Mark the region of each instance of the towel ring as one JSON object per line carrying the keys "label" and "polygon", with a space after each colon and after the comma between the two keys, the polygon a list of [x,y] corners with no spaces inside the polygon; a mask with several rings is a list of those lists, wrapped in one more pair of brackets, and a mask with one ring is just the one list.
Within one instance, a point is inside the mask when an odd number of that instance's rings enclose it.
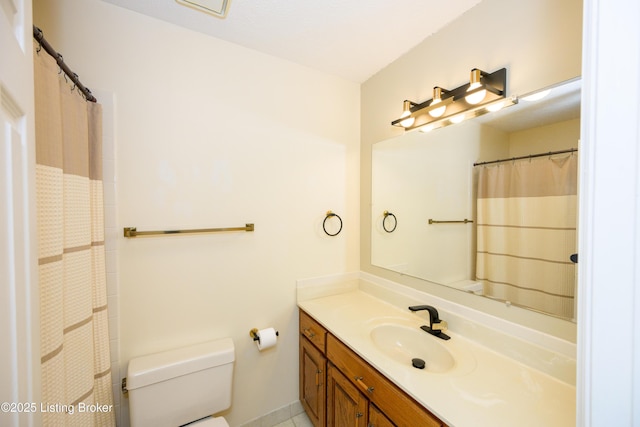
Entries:
{"label": "towel ring", "polygon": [[[323,222],[323,229],[325,233],[329,236],[333,236],[332,237],[337,235],[341,232],[343,224],[341,217],[331,211],[328,211],[325,218]],[[333,234],[329,233],[326,228],[326,221],[331,217],[337,217],[340,223],[340,224],[339,228],[337,232]]]}
{"label": "towel ring", "polygon": [[[396,230],[397,224],[397,219],[396,217],[393,213],[386,211],[383,212],[384,217],[382,223],[383,228],[387,233],[391,233]],[[386,221],[388,217],[393,217],[394,221],[393,228],[389,229],[388,229],[386,225]]]}

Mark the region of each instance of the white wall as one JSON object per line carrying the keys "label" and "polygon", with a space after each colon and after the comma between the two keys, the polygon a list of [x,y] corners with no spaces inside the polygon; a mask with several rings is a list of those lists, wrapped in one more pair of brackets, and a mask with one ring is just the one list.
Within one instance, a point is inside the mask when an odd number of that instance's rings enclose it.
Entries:
{"label": "white wall", "polygon": [[617,96],[621,93],[639,94],[640,90],[640,64],[637,54],[640,50],[640,27],[636,24],[640,12],[640,3],[635,0],[585,0],[584,74],[581,135],[581,157],[580,248],[579,279],[580,287],[577,398],[578,426],[640,426],[640,291],[640,130],[638,123],[640,100],[637,96]]}
{"label": "white wall", "polygon": [[578,144],[580,137],[580,119],[573,119],[537,128],[529,129],[509,134],[509,152],[507,157],[525,156],[532,152],[542,153],[573,148],[578,148]]}
{"label": "white wall", "polygon": [[363,84],[361,102],[361,207],[361,270],[433,293],[438,296],[461,303],[568,340],[575,340],[576,329],[574,324],[501,304],[372,266],[370,259],[371,215],[367,208],[371,203],[371,144],[402,134],[402,129],[391,126],[390,122],[399,116],[404,98],[418,103],[432,98],[432,86],[454,88],[468,82],[470,70],[475,67],[490,72],[507,67],[507,94],[522,94],[579,76],[581,72],[582,0],[567,0],[559,2],[550,0],[485,0],[375,75]]}
{"label": "white wall", "polygon": [[[95,0],[35,0],[34,22],[89,88],[114,93],[116,204],[118,299],[109,299],[119,310],[119,358],[122,369],[131,357],[229,335],[236,345],[233,405],[226,418],[235,426],[298,400],[298,345],[295,279],[359,269],[359,85],[196,33]],[[123,239],[121,227],[136,226],[140,230],[241,226],[255,222],[255,232],[208,235]],[[259,354],[248,335],[251,327],[275,326],[281,334],[277,348]],[[328,209],[340,214],[345,224],[338,237],[325,236],[321,224]]]}

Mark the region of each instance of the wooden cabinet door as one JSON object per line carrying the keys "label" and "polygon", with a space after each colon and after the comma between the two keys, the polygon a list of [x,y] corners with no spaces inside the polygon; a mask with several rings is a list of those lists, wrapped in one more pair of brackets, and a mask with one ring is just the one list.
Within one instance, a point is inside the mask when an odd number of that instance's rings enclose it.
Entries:
{"label": "wooden cabinet door", "polygon": [[369,402],[349,380],[334,366],[329,363],[327,377],[327,427],[366,427],[368,420],[368,412]]}
{"label": "wooden cabinet door", "polygon": [[370,403],[369,408],[369,420],[368,427],[396,427],[376,406]]}
{"label": "wooden cabinet door", "polygon": [[315,427],[325,427],[326,401],[326,368],[327,364],[325,356],[312,344],[305,338],[300,336],[300,378],[299,385],[300,400],[307,414]]}

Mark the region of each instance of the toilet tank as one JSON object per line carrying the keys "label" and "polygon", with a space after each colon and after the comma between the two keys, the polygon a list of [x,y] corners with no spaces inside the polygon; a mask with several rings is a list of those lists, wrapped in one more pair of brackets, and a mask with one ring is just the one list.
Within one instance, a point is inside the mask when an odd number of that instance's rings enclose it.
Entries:
{"label": "toilet tank", "polygon": [[176,427],[222,411],[230,407],[234,356],[234,345],[230,337],[218,340],[135,358],[129,362],[126,383],[129,399],[130,422],[132,427],[161,426]]}

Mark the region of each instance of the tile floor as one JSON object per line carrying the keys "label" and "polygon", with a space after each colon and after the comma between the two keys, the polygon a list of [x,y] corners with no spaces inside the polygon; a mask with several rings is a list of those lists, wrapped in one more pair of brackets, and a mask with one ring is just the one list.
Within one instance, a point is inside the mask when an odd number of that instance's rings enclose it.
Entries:
{"label": "tile floor", "polygon": [[272,427],[313,427],[313,425],[304,411],[288,420],[285,421]]}

